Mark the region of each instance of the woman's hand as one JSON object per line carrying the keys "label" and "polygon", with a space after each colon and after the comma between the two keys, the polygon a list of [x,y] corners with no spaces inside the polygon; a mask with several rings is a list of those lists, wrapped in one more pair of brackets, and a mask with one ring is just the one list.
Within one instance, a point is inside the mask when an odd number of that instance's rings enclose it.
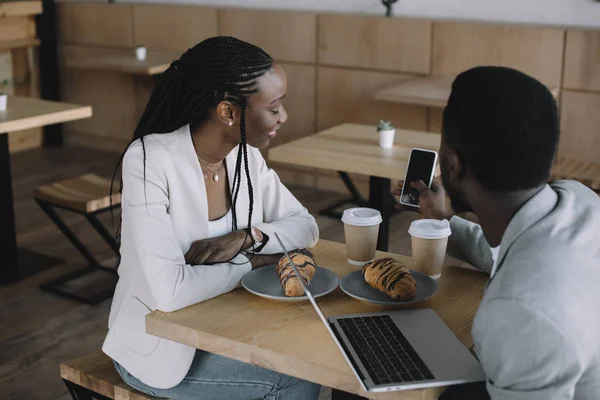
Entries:
{"label": "woman's hand", "polygon": [[252,237],[243,230],[238,230],[223,236],[195,241],[185,255],[186,263],[193,265],[198,265],[228,262],[238,254],[242,250],[249,249],[252,245]]}
{"label": "woman's hand", "polygon": [[[421,180],[410,183],[411,187],[417,189],[419,193],[419,213],[424,218],[438,219],[440,220],[452,218],[453,214],[447,210],[445,191],[443,187],[434,176],[430,188]],[[398,181],[398,188],[393,190],[393,194],[397,196],[401,195],[405,181]],[[396,206],[399,210],[404,208],[402,204]],[[415,209],[411,207],[406,208],[413,210]]]}

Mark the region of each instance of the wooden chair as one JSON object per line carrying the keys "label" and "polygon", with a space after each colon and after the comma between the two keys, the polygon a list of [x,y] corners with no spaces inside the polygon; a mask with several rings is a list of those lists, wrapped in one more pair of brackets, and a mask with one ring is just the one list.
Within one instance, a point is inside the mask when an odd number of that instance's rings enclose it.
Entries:
{"label": "wooden chair", "polygon": [[[116,282],[116,269],[103,267],[70,228],[62,220],[55,209],[62,209],[83,215],[117,255],[119,251],[118,244],[112,235],[97,218],[98,214],[120,206],[120,195],[117,188],[113,188],[113,192],[110,191],[110,181],[93,174],[87,174],[75,178],[51,184],[41,186],[35,189],[34,199],[53,222],[88,262],[90,267],[67,274],[47,283],[41,285],[41,289],[68,296],[89,304],[95,304],[112,296]],[[95,271],[104,271],[109,273],[112,277],[107,284],[101,285],[91,294],[82,289],[78,290],[72,287],[69,283]]]}
{"label": "wooden chair", "polygon": [[551,181],[555,181],[563,179],[571,179],[576,180],[587,186],[595,192],[600,194],[600,164],[562,157],[558,158],[552,169],[551,176]]}
{"label": "wooden chair", "polygon": [[127,385],[121,378],[115,368],[112,360],[102,352],[98,352],[86,355],[60,365],[60,375],[74,400],[106,400],[110,399],[119,400],[154,400],[158,398],[147,395],[135,390]]}

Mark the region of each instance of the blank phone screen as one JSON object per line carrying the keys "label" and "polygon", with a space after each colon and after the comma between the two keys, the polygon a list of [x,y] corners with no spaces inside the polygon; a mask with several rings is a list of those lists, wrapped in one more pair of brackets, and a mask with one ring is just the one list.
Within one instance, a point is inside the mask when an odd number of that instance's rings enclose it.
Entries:
{"label": "blank phone screen", "polygon": [[434,164],[436,156],[436,153],[417,150],[412,150],[401,198],[401,203],[417,206],[419,205],[419,192],[410,186],[410,182],[421,180],[429,187],[431,183],[432,172],[435,166]]}

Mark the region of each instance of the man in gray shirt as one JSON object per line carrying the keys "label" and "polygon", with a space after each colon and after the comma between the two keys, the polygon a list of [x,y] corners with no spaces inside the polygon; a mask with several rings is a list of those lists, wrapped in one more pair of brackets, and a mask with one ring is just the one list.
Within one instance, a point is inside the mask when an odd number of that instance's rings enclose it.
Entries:
{"label": "man in gray shirt", "polygon": [[[450,219],[452,232],[448,253],[489,273],[491,277],[473,324],[472,334],[476,353],[487,376],[486,389],[492,399],[529,400],[600,399],[600,198],[592,191],[574,180],[547,184],[559,137],[559,121],[556,103],[550,91],[535,79],[515,70],[501,67],[477,67],[459,75],[454,82],[449,100],[444,112],[440,164],[444,189],[436,180],[429,188],[420,181],[409,183],[420,192],[420,212],[424,218]],[[480,224],[474,224],[446,211],[444,187],[455,212],[474,212]]]}

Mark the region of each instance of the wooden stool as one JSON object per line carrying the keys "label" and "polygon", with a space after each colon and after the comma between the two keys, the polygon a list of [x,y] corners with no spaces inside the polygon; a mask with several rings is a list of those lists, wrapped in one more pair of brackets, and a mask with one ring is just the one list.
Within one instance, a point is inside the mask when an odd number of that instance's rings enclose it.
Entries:
{"label": "wooden stool", "polygon": [[112,360],[101,351],[95,353],[89,354],[68,362],[61,363],[60,368],[61,377],[74,400],[105,400],[109,399],[120,400],[154,400],[158,398],[149,396],[133,389],[126,384],[121,378],[116,370]]}
{"label": "wooden stool", "polygon": [[551,181],[555,181],[563,179],[571,179],[576,180],[587,186],[597,193],[600,193],[600,164],[596,163],[583,161],[562,157],[557,160],[552,169],[551,176]]}
{"label": "wooden stool", "polygon": [[[102,266],[81,241],[65,223],[56,212],[55,208],[66,210],[83,215],[117,255],[119,251],[119,245],[111,234],[97,218],[97,214],[107,211],[120,206],[120,195],[116,187],[110,193],[110,181],[93,174],[88,174],[71,179],[39,187],[35,189],[34,197],[36,201],[53,222],[89,263],[89,268],[73,272],[41,285],[42,289],[70,297],[89,304],[95,304],[113,295],[117,278],[115,269]],[[108,284],[100,288],[97,293],[86,295],[68,287],[70,282],[96,271],[106,271],[113,277]]]}

